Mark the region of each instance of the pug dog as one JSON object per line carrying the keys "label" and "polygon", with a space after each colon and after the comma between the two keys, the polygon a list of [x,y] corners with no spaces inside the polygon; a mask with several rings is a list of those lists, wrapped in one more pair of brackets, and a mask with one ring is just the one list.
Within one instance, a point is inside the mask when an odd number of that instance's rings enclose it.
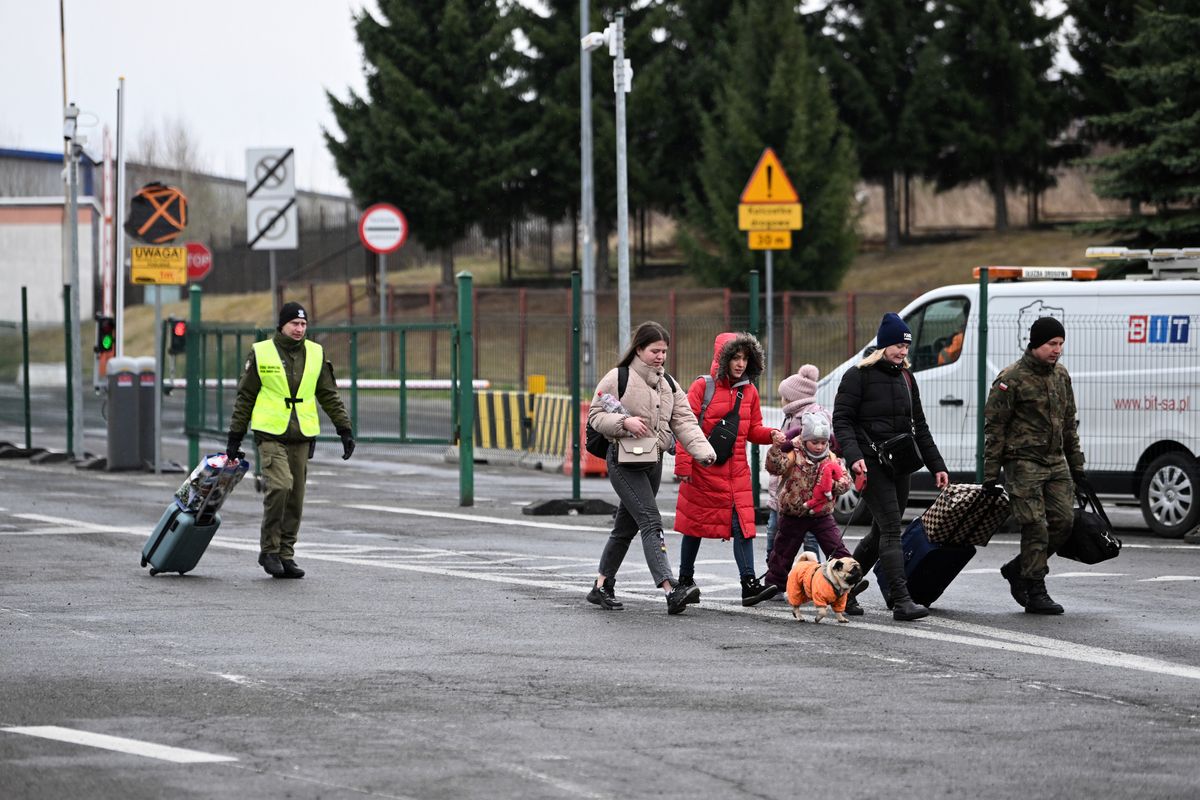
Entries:
{"label": "pug dog", "polygon": [[846,623],[850,621],[844,614],[850,590],[862,580],[862,569],[858,562],[850,556],[827,560],[823,566],[812,552],[802,551],[795,560],[787,579],[787,598],[796,621],[806,621],[799,608],[809,601],[813,602],[817,610],[814,623],[819,623],[827,616],[832,608],[839,623]]}

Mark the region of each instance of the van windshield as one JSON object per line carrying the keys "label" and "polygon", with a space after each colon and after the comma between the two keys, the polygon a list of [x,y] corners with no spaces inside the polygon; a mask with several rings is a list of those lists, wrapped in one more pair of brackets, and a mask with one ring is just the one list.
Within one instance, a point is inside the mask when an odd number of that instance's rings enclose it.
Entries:
{"label": "van windshield", "polygon": [[954,363],[961,355],[962,347],[969,310],[969,301],[965,296],[939,299],[919,308],[904,318],[913,335],[913,344],[909,351],[913,372]]}

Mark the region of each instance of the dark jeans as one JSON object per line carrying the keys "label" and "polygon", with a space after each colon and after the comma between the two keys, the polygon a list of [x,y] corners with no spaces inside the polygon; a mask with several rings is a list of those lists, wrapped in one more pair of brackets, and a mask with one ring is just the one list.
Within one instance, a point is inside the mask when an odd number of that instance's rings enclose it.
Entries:
{"label": "dark jeans", "polygon": [[664,580],[674,582],[667,554],[661,516],[657,504],[656,497],[660,484],[662,469],[661,457],[651,468],[625,468],[616,461],[616,446],[610,446],[607,459],[609,479],[620,501],[611,533],[602,553],[598,572],[607,578],[615,578],[634,536],[640,533],[644,554],[655,585],[660,587]]}
{"label": "dark jeans", "polygon": [[[753,562],[753,538],[747,538],[742,535],[739,519],[735,509],[732,516],[731,533],[735,562],[741,577],[753,577],[755,573]],[[695,561],[703,538],[685,535],[682,538],[680,560],[680,575],[693,576],[694,572]]]}
{"label": "dark jeans", "polygon": [[837,558],[851,555],[843,542],[839,528],[831,515],[811,516],[794,516],[781,514],[779,528],[769,560],[765,582],[785,589],[788,574],[796,556],[809,537],[815,537],[827,558]]}
{"label": "dark jeans", "polygon": [[907,505],[910,476],[905,475],[896,480],[886,473],[878,461],[867,457],[867,483],[863,493],[864,500],[874,519],[869,532],[856,546],[853,556],[860,564],[865,575],[878,561],[890,590],[891,600],[895,602],[909,597],[901,545],[902,525],[901,516]]}

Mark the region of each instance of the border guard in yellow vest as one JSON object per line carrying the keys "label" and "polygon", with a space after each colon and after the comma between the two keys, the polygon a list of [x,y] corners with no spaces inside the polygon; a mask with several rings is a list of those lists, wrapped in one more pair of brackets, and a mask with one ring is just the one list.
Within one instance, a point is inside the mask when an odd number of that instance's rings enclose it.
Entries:
{"label": "border guard in yellow vest", "polygon": [[308,461],[312,456],[320,427],[317,410],[318,403],[330,419],[343,443],[343,459],[349,459],[355,448],[350,419],[339,396],[331,363],[325,360],[322,346],[307,339],[308,314],[299,303],[289,302],[281,308],[275,337],[254,344],[239,384],[228,435],[227,451],[231,456],[237,453],[247,430],[252,430],[260,452],[260,467],[264,483],[264,513],[261,527],[259,564],[274,578],[302,578],[305,573],[293,559],[303,508]]}

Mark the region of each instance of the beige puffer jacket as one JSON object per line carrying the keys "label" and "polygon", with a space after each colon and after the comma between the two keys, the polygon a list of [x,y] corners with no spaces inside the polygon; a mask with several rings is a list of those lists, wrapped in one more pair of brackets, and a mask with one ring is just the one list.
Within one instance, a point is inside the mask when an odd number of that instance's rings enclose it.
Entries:
{"label": "beige puffer jacket", "polygon": [[[635,356],[629,366],[629,375],[625,393],[619,398],[628,415],[641,418],[656,435],[661,451],[670,447],[673,432],[675,440],[696,460],[707,461],[715,460],[715,453],[696,421],[686,394],[677,384],[673,393],[661,369],[654,369]],[[618,371],[615,367],[607,373],[598,384],[588,412],[588,424],[611,441],[631,435],[622,426],[626,414],[606,412],[599,399],[602,394],[618,395]]]}

